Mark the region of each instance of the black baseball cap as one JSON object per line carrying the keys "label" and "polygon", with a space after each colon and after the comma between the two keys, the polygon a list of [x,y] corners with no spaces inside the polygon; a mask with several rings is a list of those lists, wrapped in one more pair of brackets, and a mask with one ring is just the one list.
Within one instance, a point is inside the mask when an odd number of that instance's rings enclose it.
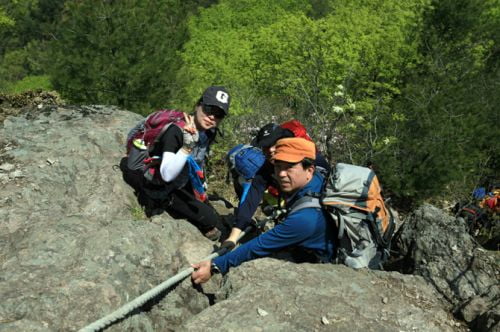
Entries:
{"label": "black baseball cap", "polygon": [[223,110],[226,115],[228,115],[229,108],[231,99],[229,94],[226,89],[222,86],[209,86],[204,92],[200,100],[201,104],[206,105],[214,106],[218,107]]}
{"label": "black baseball cap", "polygon": [[269,123],[262,127],[257,134],[257,135],[252,142],[252,145],[262,148],[268,148],[274,145],[276,141],[282,138],[295,137],[292,131],[283,128],[277,124],[273,123]]}

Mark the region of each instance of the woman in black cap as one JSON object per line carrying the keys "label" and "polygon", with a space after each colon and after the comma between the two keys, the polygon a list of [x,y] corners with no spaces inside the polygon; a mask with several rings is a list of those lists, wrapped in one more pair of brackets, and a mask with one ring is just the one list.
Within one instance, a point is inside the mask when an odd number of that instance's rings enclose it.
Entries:
{"label": "woman in black cap", "polygon": [[[223,86],[211,86],[205,90],[203,94],[194,107],[194,113],[190,115],[176,111],[160,111],[153,113],[164,112],[172,112],[177,118],[171,122],[176,125],[165,125],[152,144],[148,145],[150,158],[157,158],[156,177],[158,181],[154,182],[143,175],[146,168],[141,164],[136,168],[130,166],[130,154],[123,159],[120,166],[124,174],[124,179],[135,189],[141,205],[145,206],[146,214],[150,216],[166,211],[174,217],[185,218],[196,226],[208,238],[212,240],[218,240],[224,227],[220,217],[214,209],[208,203],[201,179],[205,160],[209,148],[215,137],[216,128],[228,113],[230,104],[230,96]],[[143,124],[142,130],[133,136],[142,139],[146,136]]]}

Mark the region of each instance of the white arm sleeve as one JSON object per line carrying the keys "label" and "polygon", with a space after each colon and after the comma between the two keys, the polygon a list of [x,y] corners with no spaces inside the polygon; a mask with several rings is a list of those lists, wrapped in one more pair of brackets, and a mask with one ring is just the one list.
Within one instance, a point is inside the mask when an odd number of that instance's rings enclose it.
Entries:
{"label": "white arm sleeve", "polygon": [[175,179],[179,174],[182,170],[186,162],[188,155],[182,150],[184,149],[179,149],[175,154],[172,152],[163,152],[162,161],[160,167],[160,172],[161,176],[164,181],[169,182]]}

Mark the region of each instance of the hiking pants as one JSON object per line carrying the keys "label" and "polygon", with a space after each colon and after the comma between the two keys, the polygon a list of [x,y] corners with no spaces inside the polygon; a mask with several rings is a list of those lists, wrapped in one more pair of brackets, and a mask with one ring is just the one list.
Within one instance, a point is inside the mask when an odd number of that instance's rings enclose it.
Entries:
{"label": "hiking pants", "polygon": [[213,207],[196,199],[193,193],[188,192],[186,189],[178,189],[170,193],[169,197],[169,201],[164,207],[167,212],[174,218],[182,218],[186,219],[199,229],[201,232],[205,233],[215,227],[222,231],[224,230],[219,216]]}
{"label": "hiking pants", "polygon": [[196,199],[193,193],[188,191],[188,188],[175,189],[169,192],[166,186],[152,186],[145,178],[142,171],[138,171],[130,170],[127,166],[127,158],[123,157],[120,163],[120,168],[122,172],[124,181],[134,189],[140,205],[144,207],[146,215],[150,217],[166,210],[172,217],[186,219],[202,232],[205,233],[215,227],[222,231],[224,230],[220,217],[213,207]]}

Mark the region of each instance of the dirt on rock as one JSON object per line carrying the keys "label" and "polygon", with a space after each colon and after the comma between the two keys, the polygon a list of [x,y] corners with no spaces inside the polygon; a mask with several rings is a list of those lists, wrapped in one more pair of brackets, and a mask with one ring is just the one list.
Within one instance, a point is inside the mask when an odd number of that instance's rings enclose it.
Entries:
{"label": "dirt on rock", "polygon": [[48,106],[58,106],[65,105],[65,101],[61,98],[57,92],[52,91],[33,90],[35,91],[27,91],[20,94],[4,94],[0,93],[0,126],[8,116],[16,116],[25,113],[36,112],[46,108]]}

